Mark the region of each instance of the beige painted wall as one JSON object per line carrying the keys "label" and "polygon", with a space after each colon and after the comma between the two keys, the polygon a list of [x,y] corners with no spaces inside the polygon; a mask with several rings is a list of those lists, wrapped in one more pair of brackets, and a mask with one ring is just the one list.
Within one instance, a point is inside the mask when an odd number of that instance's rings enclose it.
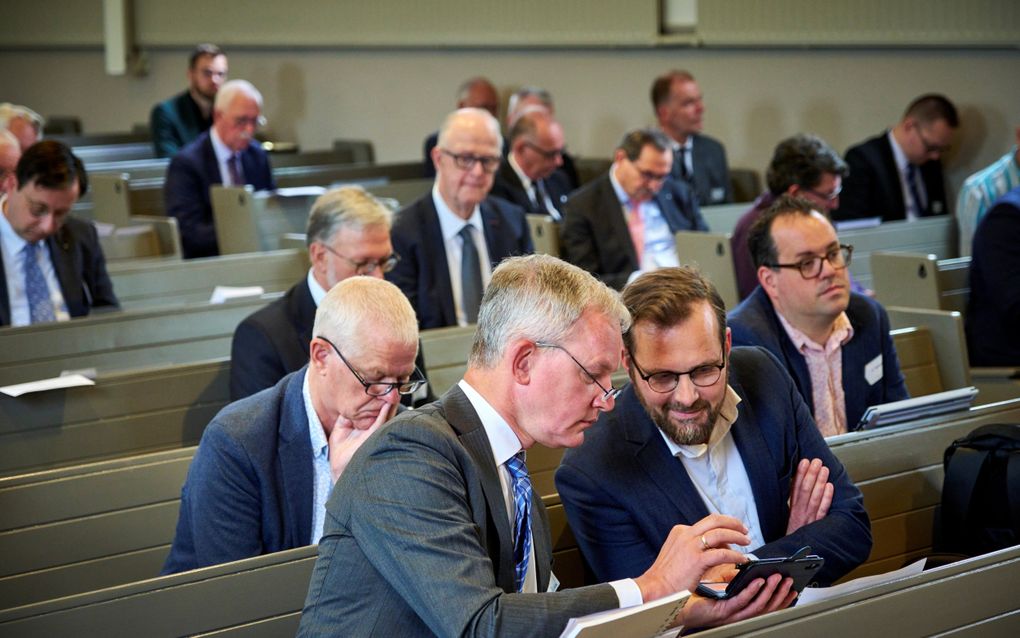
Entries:
{"label": "beige painted wall", "polygon": [[[647,94],[653,75],[671,67],[685,67],[697,75],[707,99],[706,131],[726,143],[732,165],[763,170],[778,139],[799,131],[817,132],[839,150],[894,123],[910,98],[927,91],[945,92],[956,102],[964,118],[963,134],[947,166],[953,191],[965,176],[1004,153],[1020,120],[1020,56],[1015,51],[947,50],[602,49],[494,50],[257,50],[248,48],[231,51],[231,77],[251,79],[264,92],[271,131],[280,139],[295,140],[308,149],[328,147],[334,137],[373,139],[380,162],[419,158],[421,142],[453,104],[453,88],[468,75],[484,73],[506,92],[526,82],[542,85],[553,91],[571,150],[583,156],[607,156],[624,130],[652,122]],[[182,88],[186,49],[149,50],[150,74],[143,78],[105,76],[101,50],[89,48],[77,50],[0,52],[0,74],[4,79],[1,99],[24,103],[48,115],[77,114],[88,132],[122,131],[146,119],[152,103]]]}

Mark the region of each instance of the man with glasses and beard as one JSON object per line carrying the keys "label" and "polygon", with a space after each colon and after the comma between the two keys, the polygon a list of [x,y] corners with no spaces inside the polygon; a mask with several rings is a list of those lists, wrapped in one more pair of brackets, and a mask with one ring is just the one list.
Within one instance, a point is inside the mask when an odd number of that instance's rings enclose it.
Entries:
{"label": "man with glasses and beard", "polygon": [[759,281],[759,287],[729,314],[729,322],[735,345],[757,345],[766,348],[784,365],[811,411],[820,432],[826,437],[856,429],[867,407],[908,398],[908,394],[891,336],[888,314],[878,302],[864,295],[851,292],[848,271],[853,246],[841,245],[832,224],[809,200],[783,195],[752,227],[747,238]]}
{"label": "man with glasses and beard", "polygon": [[[635,576],[649,566],[673,524],[689,524],[709,514],[726,514],[743,521],[752,543],[741,550],[760,558],[790,556],[806,545],[826,560],[817,581],[827,586],[867,559],[871,546],[870,526],[861,494],[821,437],[792,379],[773,356],[762,348],[732,348],[723,303],[714,286],[693,269],[669,268],[640,276],[623,290],[623,300],[634,322],[624,336],[624,360],[631,382],[618,397],[614,411],[603,413],[581,446],[567,451],[556,474],[556,485],[581,550],[599,581]],[[732,573],[721,569],[708,578],[726,581]]]}

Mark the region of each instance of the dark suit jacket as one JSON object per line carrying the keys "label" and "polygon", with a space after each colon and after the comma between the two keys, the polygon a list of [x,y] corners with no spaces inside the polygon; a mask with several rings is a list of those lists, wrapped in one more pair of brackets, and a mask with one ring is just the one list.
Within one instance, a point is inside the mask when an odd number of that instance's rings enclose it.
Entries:
{"label": "dark suit jacket", "polygon": [[[628,277],[640,267],[620,202],[607,173],[570,195],[564,207],[561,241],[564,259],[594,274],[610,286],[620,289],[626,284]],[[673,233],[683,230],[707,231],[708,227],[700,212],[699,207],[689,187],[681,181],[667,180],[654,198]]]}
{"label": "dark suit jacket", "polygon": [[209,128],[212,123],[211,112],[209,118],[204,117],[201,110],[187,90],[155,105],[150,113],[150,127],[157,157],[171,157]]}
{"label": "dark suit jacket", "polygon": [[[827,586],[863,562],[871,549],[870,525],[861,494],[820,435],[796,387],[775,358],[760,348],[733,348],[729,364],[729,384],[741,398],[731,432],[750,482],[765,545],[751,549],[758,558],[789,556],[807,544],[826,561],[816,580]],[[681,462],[672,456],[659,431],[641,405],[632,386],[627,386],[612,412],[602,414],[594,427],[586,433],[584,445],[567,451],[556,474],[556,484],[572,530],[583,553],[599,582],[640,575],[653,563],[674,524],[692,525],[710,513]],[[786,536],[791,484],[799,460],[821,458],[828,470],[835,490],[828,516]]]}
{"label": "dark suit jacket", "polygon": [[[118,309],[119,305],[106,269],[105,260],[94,225],[90,222],[69,216],[58,230],[46,240],[61,291],[71,317],[87,316],[92,308]],[[11,313],[8,294],[7,277],[2,260],[0,260],[0,326],[8,326],[11,322]]]}
{"label": "dark suit jacket", "polygon": [[[185,258],[216,256],[219,252],[211,207],[210,186],[223,184],[209,132],[207,131],[180,150],[170,162],[164,187],[164,195],[167,214],[178,219]],[[241,162],[245,180],[257,190],[271,190],[275,187],[267,154],[254,140],[241,154]]]}
{"label": "dark suit jacket", "polygon": [[[854,331],[852,339],[842,347],[842,374],[845,397],[847,426],[850,431],[856,428],[867,407],[904,399],[909,397],[891,336],[888,315],[879,303],[864,295],[851,293],[847,314]],[[793,378],[812,414],[814,413],[811,380],[804,356],[799,353],[783,328],[769,298],[762,288],[758,287],[751,295],[728,314],[728,325],[732,331],[732,345],[755,345],[765,347],[781,362]],[[882,377],[870,385],[865,376],[865,369],[880,358]]]}
{"label": "dark suit jacket", "polygon": [[[559,636],[569,618],[619,606],[615,591],[607,585],[543,594],[516,594],[512,532],[491,447],[482,424],[463,391],[455,386],[437,402],[397,417],[364,444],[336,484],[327,506],[326,523],[301,620],[298,636]],[[550,580],[552,552],[547,516],[538,493],[532,498],[532,531],[538,589],[544,593]]]}
{"label": "dark suit jacket", "polygon": [[[906,216],[905,203],[893,152],[886,132],[847,150],[845,158],[849,168],[849,174],[843,183],[839,209],[832,211],[831,216],[836,221],[880,216],[883,221],[903,220]],[[928,199],[928,206],[923,215],[945,214],[949,212],[945,191],[941,161],[931,160],[920,166],[920,177]]]}
{"label": "dark suit jacket", "polygon": [[172,573],[308,545],[312,531],[313,474],[311,445],[302,391],[305,370],[286,376],[274,387],[224,407],[206,428],[189,470],[182,492],[180,512],[173,544],[162,573]]}
{"label": "dark suit jacket", "polygon": [[[424,329],[458,325],[444,243],[436,209],[430,192],[398,213],[390,234],[394,251],[401,256],[400,263],[385,277],[403,291],[416,311],[420,328]],[[524,212],[520,208],[497,198],[488,198],[480,205],[486,243],[492,267],[508,256],[533,253],[533,245]]]}
{"label": "dark suit jacket", "polygon": [[[692,184],[700,206],[721,204],[732,201],[733,197],[726,156],[724,146],[713,138],[696,133],[693,137],[691,153],[693,169]],[[680,168],[678,163],[674,162],[672,173],[676,179],[680,179]]]}
{"label": "dark suit jacket", "polygon": [[974,233],[970,278],[970,294],[966,319],[966,330],[971,364],[982,366],[1020,366],[1020,332],[1017,328],[1020,323],[1020,210],[1020,188],[1016,188],[999,199],[982,219]]}
{"label": "dark suit jacket", "polygon": [[[543,204],[532,202],[519,177],[505,158],[501,163],[495,177],[493,186],[490,192],[490,196],[500,197],[524,209],[526,213],[533,214],[547,215],[548,212]],[[555,208],[561,212],[568,195],[572,190],[569,178],[562,170],[558,169],[542,181]]]}

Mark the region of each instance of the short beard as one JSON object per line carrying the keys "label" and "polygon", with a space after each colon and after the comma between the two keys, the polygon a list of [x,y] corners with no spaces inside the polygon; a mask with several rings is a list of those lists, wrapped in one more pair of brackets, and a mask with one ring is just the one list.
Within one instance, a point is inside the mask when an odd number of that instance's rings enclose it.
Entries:
{"label": "short beard", "polygon": [[[641,393],[635,390],[635,394],[655,425],[671,440],[678,445],[685,446],[707,444],[714,429],[715,424],[721,411],[722,401],[717,406],[711,406],[706,400],[699,398],[692,406],[685,406],[676,402],[671,402],[661,407],[655,407],[646,403]],[[702,410],[708,408],[703,417],[694,419],[687,419],[677,422],[670,419],[668,412],[673,408]]]}

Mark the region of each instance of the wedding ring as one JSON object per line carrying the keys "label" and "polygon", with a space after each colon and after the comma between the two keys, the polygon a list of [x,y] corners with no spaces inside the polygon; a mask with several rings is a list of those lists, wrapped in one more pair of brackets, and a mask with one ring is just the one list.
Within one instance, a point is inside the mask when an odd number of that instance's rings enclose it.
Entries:
{"label": "wedding ring", "polygon": [[710,545],[708,544],[706,540],[705,535],[701,535],[700,538],[701,543],[706,551],[710,549]]}

